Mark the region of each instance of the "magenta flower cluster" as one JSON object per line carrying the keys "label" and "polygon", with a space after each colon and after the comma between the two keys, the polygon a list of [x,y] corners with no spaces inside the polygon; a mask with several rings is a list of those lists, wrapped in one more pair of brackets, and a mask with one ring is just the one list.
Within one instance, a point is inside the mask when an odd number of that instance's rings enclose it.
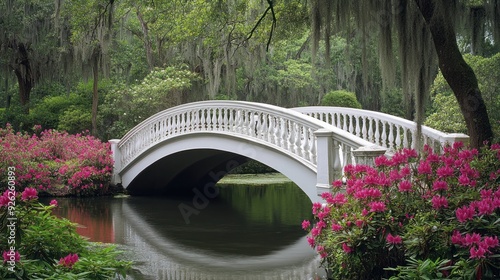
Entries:
{"label": "magenta flower cluster", "polygon": [[[6,128],[0,128],[0,173],[4,174],[8,167],[15,167],[16,177],[16,189],[20,191],[26,188],[33,188],[39,191],[49,191],[55,189],[68,189],[73,193],[77,194],[89,188],[99,188],[110,180],[113,163],[109,143],[103,143],[98,139],[86,134],[71,135],[65,132],[50,130],[43,131],[38,134],[31,135],[14,132],[9,124]],[[7,184],[5,175],[0,182],[0,190],[5,189]]]}
{"label": "magenta flower cluster", "polygon": [[71,269],[76,262],[78,262],[79,259],[78,254],[68,254],[68,255],[60,259],[58,264],[60,265],[68,268]]}
{"label": "magenta flower cluster", "polygon": [[[427,145],[420,155],[413,149],[402,149],[390,158],[383,156],[375,159],[374,166],[358,165],[349,165],[344,168],[344,180],[337,180],[332,183],[332,191],[321,195],[325,203],[314,203],[312,209],[315,221],[303,221],[302,228],[309,231],[308,242],[326,262],[331,270],[336,272],[339,278],[356,275],[362,278],[361,270],[368,275],[378,268],[393,267],[406,264],[407,257],[411,256],[423,259],[450,259],[450,267],[461,264],[477,270],[475,275],[480,275],[489,269],[491,274],[500,273],[496,267],[500,267],[500,247],[498,242],[500,213],[500,145],[492,145],[481,152],[463,147],[462,142],[443,148],[443,153],[436,153]],[[468,270],[462,267],[461,272]]]}

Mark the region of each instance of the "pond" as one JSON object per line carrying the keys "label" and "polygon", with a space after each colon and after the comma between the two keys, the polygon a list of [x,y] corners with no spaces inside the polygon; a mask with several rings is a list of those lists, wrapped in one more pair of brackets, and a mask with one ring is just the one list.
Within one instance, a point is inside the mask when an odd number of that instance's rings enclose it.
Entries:
{"label": "pond", "polygon": [[232,184],[229,179],[225,183],[217,185],[218,195],[209,197],[196,197],[196,192],[190,197],[132,197],[60,198],[57,214],[81,225],[77,231],[92,241],[118,244],[126,253],[126,258],[135,261],[134,270],[128,278],[133,279],[309,279],[322,279],[323,275],[317,255],[307,244],[306,233],[300,227],[302,220],[311,218],[311,202],[303,192],[292,182],[282,180],[278,183],[261,182],[253,180],[253,185]]}

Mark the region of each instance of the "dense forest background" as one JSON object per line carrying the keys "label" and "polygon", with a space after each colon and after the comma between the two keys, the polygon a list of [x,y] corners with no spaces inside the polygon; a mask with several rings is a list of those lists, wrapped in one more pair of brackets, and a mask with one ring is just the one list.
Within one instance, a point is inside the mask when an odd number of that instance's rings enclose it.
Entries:
{"label": "dense forest background", "polygon": [[[370,24],[381,26],[398,11],[373,8],[360,9],[357,16],[337,10],[335,18],[343,18],[342,22],[328,19],[329,13],[323,14],[328,24],[321,27],[327,31],[319,37],[318,22],[322,13],[321,1],[289,0],[272,1],[250,0],[185,1],[123,0],[0,0],[0,125],[11,123],[15,129],[30,131],[35,124],[75,133],[87,130],[102,139],[120,138],[131,128],[154,113],[179,104],[200,100],[221,99],[256,101],[287,107],[320,105],[326,94],[352,92],[363,108],[383,112],[413,120],[416,116],[417,96],[423,96],[425,105],[425,124],[443,131],[468,133],[455,96],[436,65],[428,70],[429,94],[421,95],[405,88],[407,78],[402,52],[381,43],[379,28],[367,29]],[[500,4],[495,1],[471,1],[457,1],[453,20],[459,49],[476,75],[495,135],[500,133],[500,98],[498,93],[500,77],[500,50],[496,34],[499,21]],[[389,71],[381,53],[390,51],[397,65],[404,65]],[[397,40],[385,40],[391,44],[397,44]]]}

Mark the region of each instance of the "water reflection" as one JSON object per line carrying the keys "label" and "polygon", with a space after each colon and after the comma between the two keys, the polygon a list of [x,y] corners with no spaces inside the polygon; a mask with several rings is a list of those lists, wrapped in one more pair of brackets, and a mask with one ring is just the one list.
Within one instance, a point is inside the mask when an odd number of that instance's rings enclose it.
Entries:
{"label": "water reflection", "polygon": [[95,241],[112,242],[124,245],[129,253],[129,257],[138,263],[137,267],[143,274],[133,279],[313,279],[317,273],[318,261],[313,251],[309,248],[305,239],[305,234],[300,228],[300,222],[310,215],[311,204],[298,187],[279,185],[258,187],[234,186],[221,186],[219,195],[213,199],[203,208],[196,208],[199,212],[190,216],[188,224],[179,210],[181,204],[194,207],[192,198],[139,197],[80,199],[59,199],[59,214],[86,226],[87,233],[80,232]]}

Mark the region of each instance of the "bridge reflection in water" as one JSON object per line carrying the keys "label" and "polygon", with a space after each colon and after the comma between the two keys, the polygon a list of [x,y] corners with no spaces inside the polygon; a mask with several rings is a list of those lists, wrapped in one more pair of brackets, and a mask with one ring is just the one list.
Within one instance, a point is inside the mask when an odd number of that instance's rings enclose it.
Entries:
{"label": "bridge reflection in water", "polygon": [[199,209],[199,213],[190,216],[190,224],[186,223],[179,210],[179,204],[192,205],[192,198],[140,197],[131,197],[119,199],[92,199],[87,207],[102,208],[98,211],[88,211],[105,213],[104,209],[110,210],[112,226],[100,226],[100,230],[112,228],[114,243],[122,244],[127,248],[128,254],[139,265],[135,266],[143,275],[133,277],[136,279],[317,279],[319,262],[315,253],[308,245],[305,239],[305,233],[300,228],[300,222],[310,217],[311,202],[299,188],[290,183],[292,187],[285,184],[270,186],[233,186],[221,187],[219,195],[210,201],[204,209]]}

